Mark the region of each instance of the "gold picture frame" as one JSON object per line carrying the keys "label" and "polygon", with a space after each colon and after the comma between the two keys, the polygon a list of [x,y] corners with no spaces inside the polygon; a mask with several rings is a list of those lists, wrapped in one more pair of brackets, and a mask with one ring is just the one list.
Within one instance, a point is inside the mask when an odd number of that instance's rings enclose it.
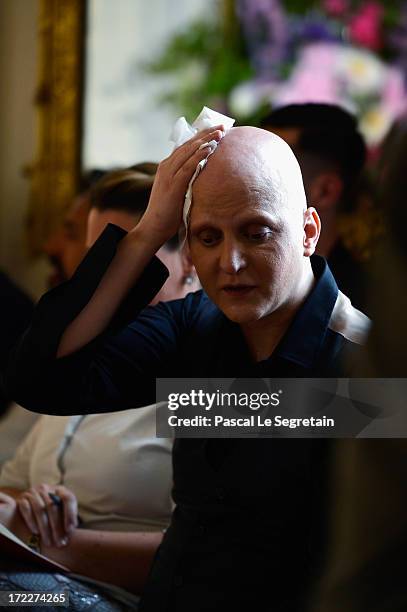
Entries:
{"label": "gold picture frame", "polygon": [[31,185],[29,209],[27,223],[27,239],[31,255],[38,254],[51,230],[58,224],[77,190],[81,163],[81,132],[84,30],[85,24],[86,0],[39,0],[39,40],[38,83],[35,99],[37,111],[37,147],[35,159],[28,169]]}
{"label": "gold picture frame", "polygon": [[[40,254],[44,243],[51,232],[60,222],[78,189],[81,170],[82,126],[82,106],[84,85],[85,37],[87,9],[87,0],[39,0],[39,17],[38,24],[39,40],[38,83],[35,98],[37,113],[37,148],[34,161],[26,170],[31,182],[30,198],[27,222],[27,241],[30,253],[34,256]],[[236,27],[236,20],[234,14],[234,0],[219,0],[221,17],[227,30],[232,33]]]}

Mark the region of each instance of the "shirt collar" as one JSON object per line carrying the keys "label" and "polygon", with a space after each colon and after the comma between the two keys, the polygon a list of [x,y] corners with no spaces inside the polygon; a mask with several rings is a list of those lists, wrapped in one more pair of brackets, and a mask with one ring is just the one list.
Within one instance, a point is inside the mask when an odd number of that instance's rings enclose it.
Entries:
{"label": "shirt collar", "polygon": [[313,254],[311,258],[311,263],[316,282],[311,292],[302,306],[295,316],[289,328],[275,352],[280,357],[294,362],[307,368],[311,368],[315,362],[324,341],[330,318],[338,296],[338,288],[334,278],[324,258]]}

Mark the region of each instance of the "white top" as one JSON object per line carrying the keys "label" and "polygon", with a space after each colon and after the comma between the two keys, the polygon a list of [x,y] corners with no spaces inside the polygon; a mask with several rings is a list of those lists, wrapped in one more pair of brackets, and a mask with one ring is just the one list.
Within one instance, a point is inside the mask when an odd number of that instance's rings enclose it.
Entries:
{"label": "white top", "polygon": [[172,483],[172,440],[155,438],[155,417],[156,405],[146,407],[119,412],[76,417],[46,416],[40,417],[17,451],[14,457],[4,465],[0,475],[0,487],[10,487],[24,490],[42,483],[52,485],[63,484],[74,492],[78,499],[79,515],[85,528],[121,531],[155,531],[166,527],[169,522],[173,506],[171,495]]}
{"label": "white top", "polygon": [[0,418],[0,468],[8,460],[13,457],[18,447],[31,429],[35,422],[39,417],[39,415],[25,409],[18,404],[12,403],[7,409],[6,413]]}

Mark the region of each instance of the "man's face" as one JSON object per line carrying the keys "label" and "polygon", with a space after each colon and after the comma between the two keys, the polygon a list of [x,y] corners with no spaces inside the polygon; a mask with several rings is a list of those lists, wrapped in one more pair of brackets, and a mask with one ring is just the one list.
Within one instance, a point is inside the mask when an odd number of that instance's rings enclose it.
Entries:
{"label": "man's face", "polygon": [[253,191],[242,190],[230,188],[229,193],[214,199],[211,194],[201,190],[197,193],[192,207],[189,232],[189,240],[192,260],[203,287],[210,298],[229,319],[243,325],[251,323],[290,306],[302,274],[303,258],[303,228],[301,211],[280,205]]}
{"label": "man's face", "polygon": [[86,236],[87,218],[89,207],[89,202],[87,194],[81,194],[75,198],[62,224],[48,239],[43,248],[43,252],[47,255],[53,267],[53,271],[50,277],[49,282],[50,286],[55,286],[71,277],[84,256],[86,252]]}

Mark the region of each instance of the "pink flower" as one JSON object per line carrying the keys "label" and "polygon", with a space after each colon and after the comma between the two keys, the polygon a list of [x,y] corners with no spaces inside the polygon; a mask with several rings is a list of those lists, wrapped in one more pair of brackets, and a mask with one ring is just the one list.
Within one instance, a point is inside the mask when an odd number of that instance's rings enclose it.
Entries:
{"label": "pink flower", "polygon": [[338,94],[336,84],[331,74],[322,72],[318,73],[308,71],[301,71],[288,81],[284,83],[278,88],[273,97],[273,102],[279,106],[288,104],[313,102],[338,104]]}
{"label": "pink flower", "polygon": [[338,17],[342,16],[348,9],[349,5],[347,0],[324,0],[323,5],[324,10],[329,14],[333,16]]}
{"label": "pink flower", "polygon": [[373,0],[363,5],[358,13],[351,18],[348,28],[349,36],[351,41],[360,45],[376,51],[380,49],[382,45],[381,29],[383,13],[384,10],[381,4]]}
{"label": "pink flower", "polygon": [[404,84],[404,78],[402,72],[396,67],[389,67],[388,70],[383,92],[383,102],[389,111],[393,116],[397,116],[406,109],[407,101],[407,96]]}

